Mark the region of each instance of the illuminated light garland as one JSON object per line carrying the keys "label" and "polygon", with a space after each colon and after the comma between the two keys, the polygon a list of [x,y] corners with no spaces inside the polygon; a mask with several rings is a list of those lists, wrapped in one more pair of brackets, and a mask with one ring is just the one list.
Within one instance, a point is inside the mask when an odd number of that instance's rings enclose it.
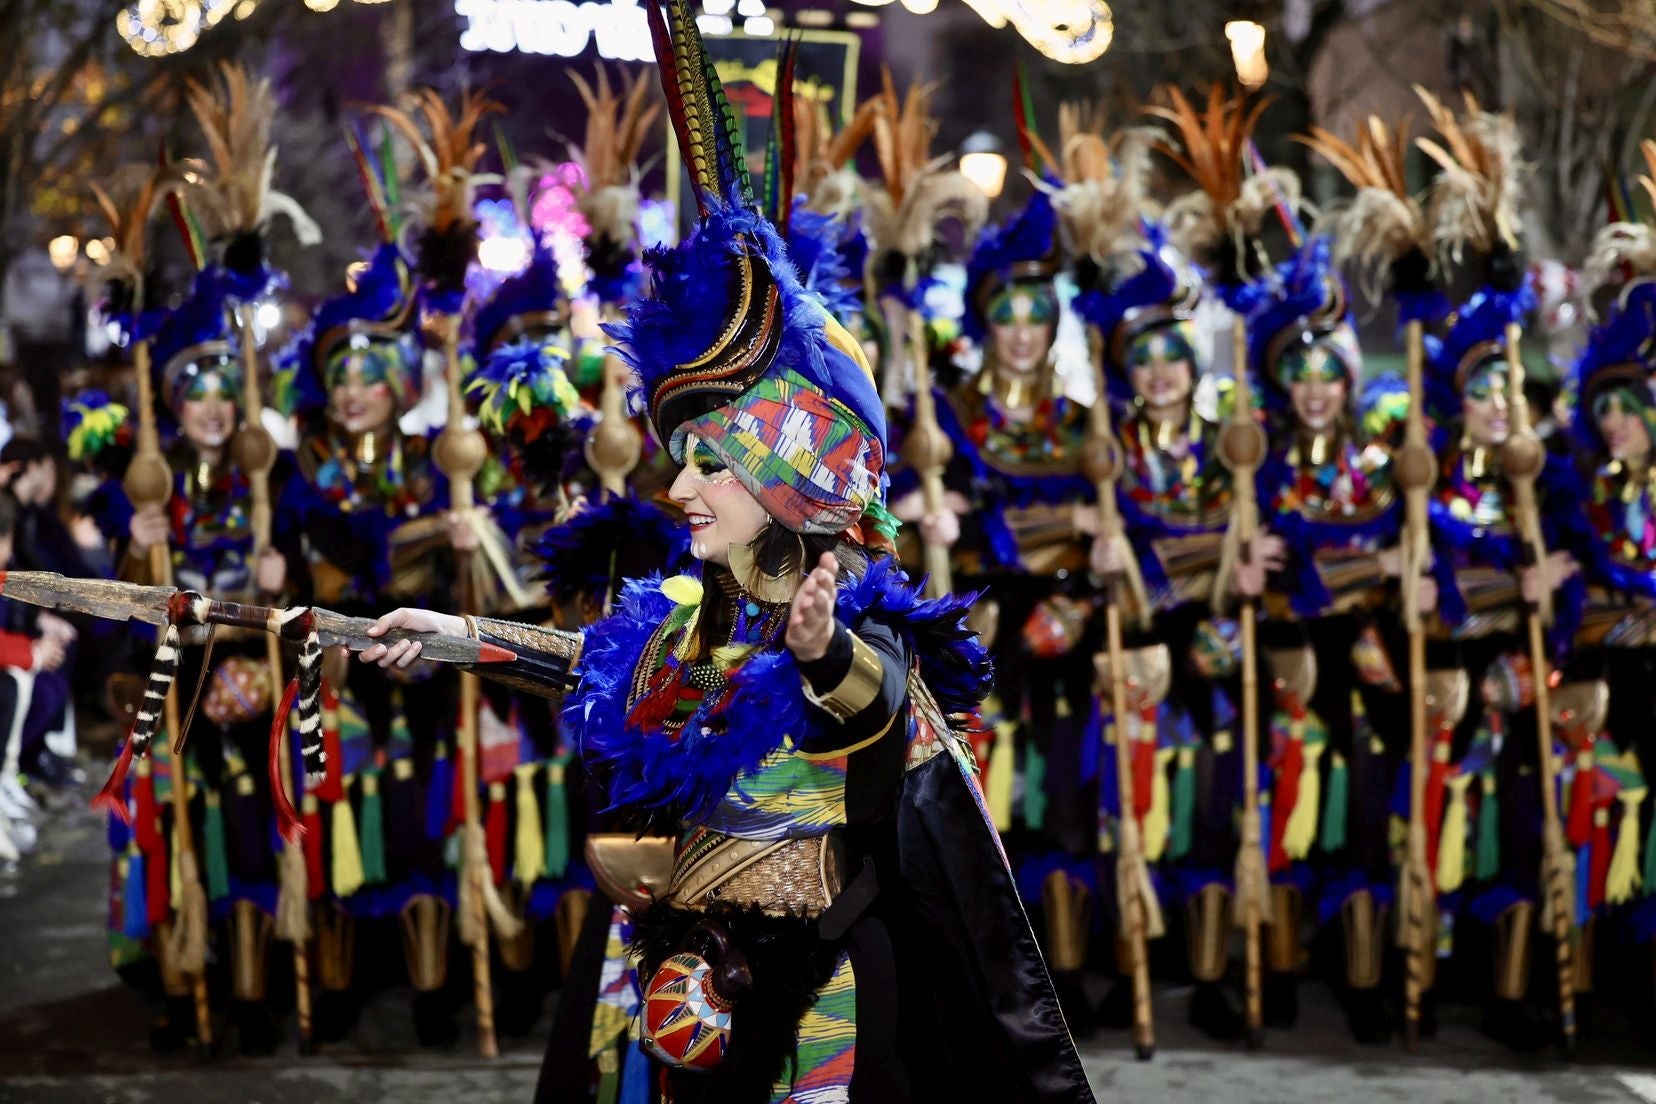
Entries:
{"label": "illuminated light garland", "polygon": [[1095,60],[1107,51],[1113,39],[1113,13],[1105,0],[981,0],[972,6],[981,13],[983,7],[994,6],[1028,42],[1048,58],[1066,64],[1083,64]]}

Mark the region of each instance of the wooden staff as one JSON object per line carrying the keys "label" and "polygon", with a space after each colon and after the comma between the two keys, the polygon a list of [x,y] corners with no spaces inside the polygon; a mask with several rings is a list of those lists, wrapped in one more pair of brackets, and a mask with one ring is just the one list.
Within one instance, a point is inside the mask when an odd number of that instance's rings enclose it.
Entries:
{"label": "wooden staff", "polygon": [[[260,382],[253,305],[243,302],[237,312],[243,368],[243,423],[234,445],[235,463],[249,479],[255,576],[260,559],[270,547],[273,511],[268,477],[276,461],[276,444],[261,420],[263,397]],[[302,901],[297,918],[298,930],[283,931],[279,922],[277,935],[292,943],[295,986],[295,1009],[301,1054],[310,1054],[314,1048],[308,954],[309,942],[309,904],[305,889],[306,868],[301,841],[283,842],[283,868],[297,874],[298,885],[289,884],[289,892],[299,892]],[[273,710],[284,686],[280,636],[266,632],[267,665],[271,681]],[[281,785],[291,787],[290,751],[284,722],[277,755]],[[290,803],[296,805],[295,794],[288,794]]]}
{"label": "wooden staff", "polygon": [[[1246,1016],[1250,1046],[1262,1040],[1262,1011],[1260,927],[1270,921],[1270,891],[1263,849],[1258,787],[1258,687],[1256,625],[1257,597],[1239,596],[1239,616],[1242,650],[1243,811],[1240,848],[1235,869],[1235,919],[1244,932]],[[1265,455],[1267,445],[1263,431],[1254,418],[1247,369],[1246,321],[1239,313],[1233,321],[1233,367],[1235,383],[1232,414],[1218,441],[1220,457],[1232,474],[1233,500],[1229,539],[1235,555],[1223,558],[1234,564],[1236,554],[1252,559],[1251,546],[1258,526],[1254,476]],[[1227,584],[1223,567],[1215,585],[1215,598],[1219,601]]]}
{"label": "wooden staff", "polygon": [[[1132,762],[1124,720],[1129,708],[1118,588],[1129,574],[1137,575],[1137,565],[1130,553],[1122,558],[1122,568],[1105,581],[1105,608],[1119,810],[1116,885],[1122,935],[1127,945],[1133,985],[1133,1037],[1137,1058],[1147,1060],[1153,1056],[1155,1047],[1147,947],[1148,938],[1161,935],[1161,919],[1149,876],[1136,816]],[[1122,452],[1111,428],[1108,396],[1105,387],[1102,338],[1095,327],[1091,332],[1092,358],[1096,395],[1091,411],[1089,440],[1083,464],[1095,487],[1099,513],[1098,541],[1120,542],[1122,527],[1114,491],[1123,466]]]}
{"label": "wooden staff", "polygon": [[[904,445],[904,457],[919,475],[924,510],[929,517],[946,508],[943,472],[953,453],[952,443],[938,424],[928,359],[924,316],[888,298],[893,309],[886,311],[892,325],[887,334],[895,350],[906,340],[912,360],[914,391],[913,424]],[[928,541],[924,544],[924,562],[927,578],[926,593],[935,599],[953,591],[949,547]]]}
{"label": "wooden staff", "polygon": [[1399,888],[1400,916],[1398,940],[1405,952],[1405,1038],[1411,1050],[1418,1040],[1421,999],[1426,985],[1434,924],[1435,894],[1433,876],[1428,865],[1424,805],[1431,750],[1428,728],[1425,629],[1419,606],[1420,581],[1429,557],[1428,495],[1435,478],[1435,460],[1427,441],[1423,402],[1423,324],[1412,319],[1405,328],[1409,406],[1404,443],[1397,456],[1397,479],[1405,494],[1405,526],[1399,553],[1403,617],[1408,637],[1411,741],[1410,748],[1410,796],[1407,847]]}
{"label": "wooden staff", "polygon": [[[485,886],[493,876],[485,854],[477,855],[483,830],[478,795],[480,686],[476,675],[462,671],[459,727],[464,814],[461,878],[466,882],[462,896],[462,939],[471,944],[480,1051],[486,1057],[498,1057],[490,968],[489,923],[484,904]],[[474,508],[473,481],[487,454],[487,444],[478,429],[466,426],[459,357],[459,314],[446,315],[444,330],[445,372],[449,405],[447,422],[436,443],[436,461],[448,479],[451,509],[469,521]],[[461,608],[476,608],[469,552],[456,552]]]}
{"label": "wooden staff", "polygon": [[1541,880],[1544,899],[1543,923],[1551,928],[1556,946],[1562,1041],[1567,1053],[1574,1050],[1576,1035],[1573,965],[1574,907],[1575,881],[1572,858],[1566,846],[1557,797],[1557,770],[1552,750],[1552,713],[1550,705],[1550,666],[1543,630],[1551,615],[1551,600],[1546,577],[1547,552],[1541,528],[1534,484],[1546,462],[1545,450],[1531,424],[1527,401],[1523,393],[1524,371],[1519,352],[1521,326],[1510,322],[1505,329],[1511,432],[1501,451],[1502,468],[1513,489],[1515,520],[1528,562],[1537,569],[1536,598],[1526,602],[1526,623],[1533,676],[1543,814],[1543,864]]}
{"label": "wooden staff", "polygon": [[[171,959],[170,967],[189,980],[200,1048],[205,1055],[212,1047],[212,1023],[205,976],[207,917],[205,894],[198,874],[190,815],[186,759],[179,744],[180,730],[176,690],[170,685],[164,703],[165,740],[152,743],[152,754],[170,760],[175,838],[177,842],[181,899],[175,903],[174,931],[159,933],[158,952]],[[137,340],[134,345],[133,363],[136,380],[139,419],[137,449],[124,477],[123,488],[136,511],[165,507],[173,492],[172,472],[160,451],[148,340]],[[149,548],[149,571],[156,585],[170,585],[172,577],[170,553],[165,541]],[[134,289],[134,313],[141,311],[141,290]]]}

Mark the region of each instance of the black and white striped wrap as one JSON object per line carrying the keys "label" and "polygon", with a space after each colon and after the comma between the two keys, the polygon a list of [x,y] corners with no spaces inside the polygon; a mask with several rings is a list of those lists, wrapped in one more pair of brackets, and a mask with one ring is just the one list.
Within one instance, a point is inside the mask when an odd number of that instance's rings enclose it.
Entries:
{"label": "black and white striped wrap", "polygon": [[165,701],[177,674],[180,652],[180,632],[176,624],[169,623],[164,627],[140,705],[134,720],[130,738],[134,755],[141,757],[147,753],[164,713]]}
{"label": "black and white striped wrap", "polygon": [[315,787],[324,780],[326,760],[321,722],[322,652],[319,635],[310,610],[304,606],[282,611],[280,616],[284,626],[296,619],[302,619],[299,626],[305,631],[297,662],[299,730],[303,762],[308,786]]}

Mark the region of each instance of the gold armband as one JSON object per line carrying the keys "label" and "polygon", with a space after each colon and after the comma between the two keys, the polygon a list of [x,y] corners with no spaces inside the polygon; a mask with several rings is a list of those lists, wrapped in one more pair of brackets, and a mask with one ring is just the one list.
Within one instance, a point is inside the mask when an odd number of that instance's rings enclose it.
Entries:
{"label": "gold armband", "polygon": [[803,690],[807,700],[827,712],[842,724],[865,710],[877,697],[883,683],[884,669],[878,653],[853,633],[849,633],[852,647],[851,664],[846,674],[838,684],[826,692],[818,693],[802,675]]}

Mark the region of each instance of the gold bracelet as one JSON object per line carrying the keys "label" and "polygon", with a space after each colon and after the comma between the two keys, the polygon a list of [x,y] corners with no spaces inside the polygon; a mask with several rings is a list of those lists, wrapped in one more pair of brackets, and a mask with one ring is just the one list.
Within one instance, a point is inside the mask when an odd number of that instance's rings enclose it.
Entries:
{"label": "gold bracelet", "polygon": [[846,674],[836,686],[826,692],[818,693],[802,675],[803,690],[807,700],[827,712],[839,722],[844,723],[864,710],[876,699],[883,683],[884,669],[878,653],[853,633],[849,633],[852,646],[851,664]]}

